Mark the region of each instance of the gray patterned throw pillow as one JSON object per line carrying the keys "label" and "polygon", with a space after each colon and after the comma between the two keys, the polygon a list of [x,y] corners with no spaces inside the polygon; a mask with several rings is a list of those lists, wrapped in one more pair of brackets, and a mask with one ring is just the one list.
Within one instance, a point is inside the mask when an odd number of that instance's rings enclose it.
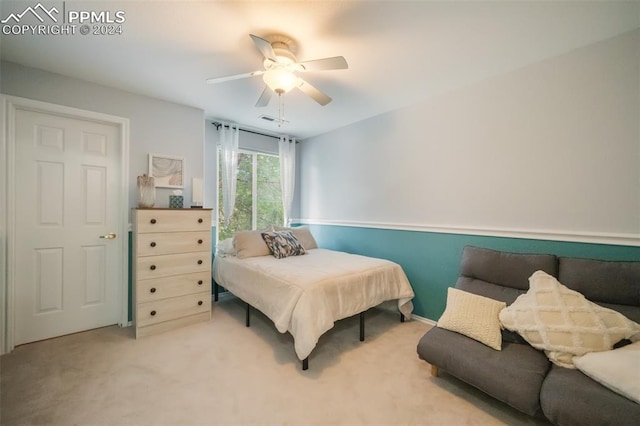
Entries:
{"label": "gray patterned throw pillow", "polygon": [[264,232],[261,234],[272,255],[276,258],[280,259],[292,256],[304,255],[306,252],[299,240],[295,237],[291,231],[276,231],[272,232]]}

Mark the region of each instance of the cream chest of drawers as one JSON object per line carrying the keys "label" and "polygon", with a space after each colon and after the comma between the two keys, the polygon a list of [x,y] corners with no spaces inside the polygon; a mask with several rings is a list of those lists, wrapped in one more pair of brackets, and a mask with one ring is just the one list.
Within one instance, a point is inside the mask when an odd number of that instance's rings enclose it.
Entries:
{"label": "cream chest of drawers", "polygon": [[134,299],[134,315],[136,338],[211,319],[211,209],[134,209],[133,261]]}

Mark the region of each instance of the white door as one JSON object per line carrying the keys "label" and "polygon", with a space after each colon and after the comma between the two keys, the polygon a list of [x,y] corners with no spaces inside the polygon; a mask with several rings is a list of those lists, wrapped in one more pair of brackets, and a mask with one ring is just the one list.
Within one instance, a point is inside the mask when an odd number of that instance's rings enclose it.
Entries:
{"label": "white door", "polygon": [[15,213],[14,250],[15,256],[14,345],[21,344],[118,323],[121,317],[120,275],[122,259],[119,240],[127,235],[115,235],[116,239],[101,238],[117,231],[120,202],[120,134],[118,125],[39,112],[17,109],[15,117],[15,172],[14,187]]}

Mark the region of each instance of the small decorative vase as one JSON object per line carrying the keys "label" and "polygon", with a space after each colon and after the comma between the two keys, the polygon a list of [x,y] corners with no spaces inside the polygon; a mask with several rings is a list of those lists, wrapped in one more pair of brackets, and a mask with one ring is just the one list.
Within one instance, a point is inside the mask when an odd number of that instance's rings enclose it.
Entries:
{"label": "small decorative vase", "polygon": [[170,195],[169,198],[169,207],[172,208],[176,208],[180,209],[183,208],[183,196],[181,195]]}
{"label": "small decorative vase", "polygon": [[152,208],[155,204],[155,196],[156,198],[154,178],[144,174],[137,177],[138,197],[138,207],[145,208]]}

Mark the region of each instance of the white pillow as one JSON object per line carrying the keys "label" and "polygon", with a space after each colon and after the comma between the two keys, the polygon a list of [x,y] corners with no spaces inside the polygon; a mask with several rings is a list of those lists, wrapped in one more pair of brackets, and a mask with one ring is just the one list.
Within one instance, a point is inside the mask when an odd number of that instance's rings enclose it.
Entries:
{"label": "white pillow", "polygon": [[445,311],[437,322],[437,327],[443,328],[452,331],[457,332],[480,342],[496,350],[501,350],[501,345],[502,341],[498,316],[499,312],[507,305],[503,302],[450,287],[448,291],[446,306]]}
{"label": "white pillow", "polygon": [[582,356],[574,357],[573,361],[576,367],[585,374],[610,389],[640,404],[640,342],[636,342],[615,350],[588,353]]}
{"label": "white pillow", "polygon": [[268,256],[271,254],[269,249],[262,237],[261,231],[239,231],[234,234],[233,238],[233,242],[236,252],[237,258],[242,259],[251,257]]}
{"label": "white pillow", "polygon": [[527,342],[537,349],[544,350],[549,359],[557,365],[568,368],[575,368],[572,361],[573,357],[583,355],[589,352],[611,350],[618,341],[629,338],[640,330],[640,326],[618,312],[590,302],[580,293],[570,289],[560,283],[553,277],[542,271],[537,271],[529,278],[530,286],[528,292],[518,297],[514,303],[502,311],[499,316],[502,326],[521,335]]}
{"label": "white pillow", "polygon": [[235,256],[236,252],[233,242],[233,238],[228,238],[219,242],[216,248],[217,254],[222,257],[229,255]]}
{"label": "white pillow", "polygon": [[294,235],[300,242],[306,251],[307,250],[318,248],[317,243],[311,232],[309,227],[302,226],[300,227],[286,227],[274,226],[274,231],[281,231],[286,230],[291,231]]}

